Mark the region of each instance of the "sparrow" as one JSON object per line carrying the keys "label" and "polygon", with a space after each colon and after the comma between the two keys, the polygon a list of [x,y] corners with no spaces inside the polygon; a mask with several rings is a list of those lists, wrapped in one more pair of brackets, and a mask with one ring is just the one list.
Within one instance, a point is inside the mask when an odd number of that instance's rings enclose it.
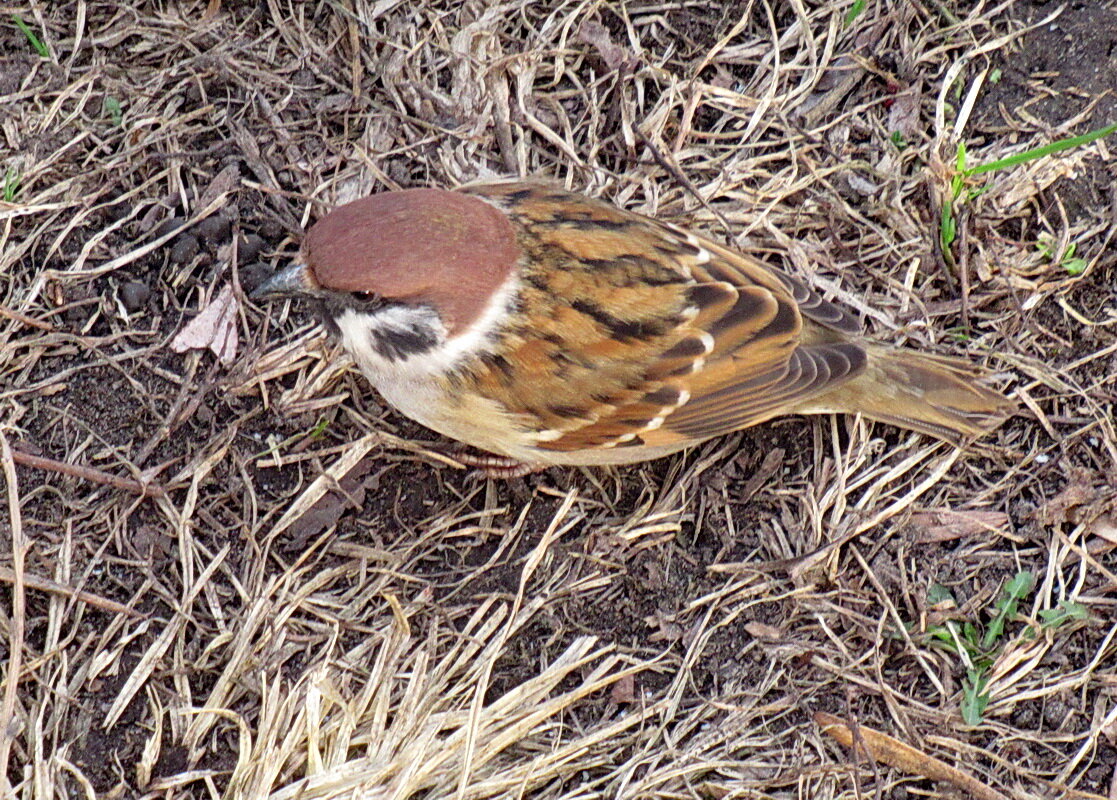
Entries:
{"label": "sparrow", "polygon": [[864,337],[856,316],[769,261],[733,250],[677,225],[620,209],[610,203],[530,181],[472,184],[455,190],[419,188],[379,193],[335,208],[307,230],[298,260],[255,289],[254,299],[292,296],[308,299],[388,405],[428,428],[488,454],[469,462],[506,477],[553,465],[610,465],[654,459],[781,415],[850,413],[958,443],[996,428],[1015,404],[983,384],[966,361],[876,343]]}

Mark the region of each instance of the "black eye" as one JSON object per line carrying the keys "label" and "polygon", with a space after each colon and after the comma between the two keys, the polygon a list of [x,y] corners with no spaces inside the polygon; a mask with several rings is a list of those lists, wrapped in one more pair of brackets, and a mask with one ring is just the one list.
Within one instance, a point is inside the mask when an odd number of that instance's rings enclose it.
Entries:
{"label": "black eye", "polygon": [[349,294],[356,302],[363,304],[377,304],[381,302],[382,298],[378,295],[376,293],[363,291],[354,291]]}

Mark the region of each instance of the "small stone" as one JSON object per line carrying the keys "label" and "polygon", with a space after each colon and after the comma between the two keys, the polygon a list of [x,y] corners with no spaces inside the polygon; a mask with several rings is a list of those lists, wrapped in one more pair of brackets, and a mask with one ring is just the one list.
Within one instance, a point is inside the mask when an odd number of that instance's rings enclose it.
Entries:
{"label": "small stone", "polygon": [[208,425],[212,423],[216,415],[212,409],[204,403],[203,403],[198,406],[195,415],[197,420],[204,425]]}
{"label": "small stone", "polygon": [[239,268],[239,277],[241,286],[244,291],[249,294],[275,273],[269,265],[260,262],[256,262]]}
{"label": "small stone", "polygon": [[1070,707],[1066,702],[1057,698],[1051,700],[1045,705],[1043,713],[1043,718],[1045,725],[1052,729],[1059,729],[1066,719],[1070,712]]}
{"label": "small stone", "polygon": [[202,241],[208,244],[218,244],[229,238],[230,228],[230,219],[221,213],[216,213],[198,222],[194,229],[196,236]]}
{"label": "small stone", "polygon": [[249,234],[241,238],[238,249],[238,263],[243,264],[248,264],[257,261],[260,255],[267,246],[266,241],[260,236],[256,234]]}
{"label": "small stone", "polygon": [[192,261],[197,255],[200,248],[198,240],[192,234],[183,234],[175,240],[171,248],[169,257],[171,262],[177,264],[186,264]]}
{"label": "small stone", "polygon": [[125,283],[121,286],[119,294],[121,302],[125,309],[131,312],[137,311],[146,306],[151,297],[152,293],[150,287],[145,283],[138,281],[130,281]]}
{"label": "small stone", "polygon": [[122,220],[131,213],[132,206],[127,201],[118,201],[106,206],[105,211],[108,220],[114,222]]}
{"label": "small stone", "polygon": [[282,225],[276,220],[272,219],[268,219],[263,221],[259,228],[259,232],[264,238],[275,241],[284,235],[284,231]]}
{"label": "small stone", "polygon": [[95,295],[95,290],[91,283],[73,285],[66,292],[65,300],[67,305],[73,304],[63,313],[68,322],[78,324],[85,322],[92,313],[92,303],[81,302],[91,300]]}
{"label": "small stone", "polygon": [[152,238],[159,238],[180,228],[185,224],[185,219],[177,216],[172,216],[162,221],[152,232]]}

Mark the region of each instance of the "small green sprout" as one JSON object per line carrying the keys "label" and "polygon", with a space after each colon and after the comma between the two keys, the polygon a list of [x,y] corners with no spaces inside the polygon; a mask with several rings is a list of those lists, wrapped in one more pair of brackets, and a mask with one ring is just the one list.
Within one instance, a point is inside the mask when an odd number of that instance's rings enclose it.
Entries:
{"label": "small green sprout", "polygon": [[1055,629],[1073,622],[1081,622],[1089,619],[1089,610],[1081,604],[1073,601],[1060,600],[1056,608],[1040,610],[1039,614],[1042,620],[1042,627],[1046,629]]}
{"label": "small green sprout", "polygon": [[1051,240],[1045,237],[1036,242],[1036,247],[1045,258],[1055,263],[1066,271],[1068,275],[1074,277],[1082,274],[1088,265],[1088,261],[1080,257],[1075,257],[1077,243],[1071,242],[1061,256],[1057,257]]}
{"label": "small green sprout", "polygon": [[902,151],[909,146],[904,137],[901,131],[897,130],[891,133],[890,140],[897,149]]}
{"label": "small green sprout", "polygon": [[[955,174],[951,177],[950,195],[943,203],[940,215],[940,242],[944,257],[950,262],[954,261],[950,247],[957,238],[957,226],[956,211],[961,204],[973,200],[989,189],[989,185],[967,189],[969,180],[975,176],[1012,167],[1093,142],[1117,131],[1117,123],[1077,136],[1063,139],[991,162],[970,167],[966,166],[966,151],[964,143],[959,143],[956,155]],[[1071,274],[1080,274],[1086,265],[1080,258],[1069,265],[1063,264]],[[1077,273],[1070,271],[1077,268]]]}
{"label": "small green sprout", "polygon": [[[988,688],[990,671],[1006,644],[1006,628],[1017,616],[1019,604],[1032,593],[1036,579],[1030,571],[1020,571],[1003,586],[993,607],[989,621],[984,625],[970,620],[948,619],[927,629],[926,636],[931,644],[958,657],[966,671],[962,684],[961,714],[966,724],[975,726],[981,723],[991,698]],[[1079,603],[1063,600],[1056,607],[1038,612],[1042,621],[1038,627],[1033,623],[1019,634],[1023,640],[1032,639],[1040,628],[1050,631],[1090,618],[1088,609]],[[929,604],[937,606],[948,605],[956,608],[957,604],[949,589],[937,584],[928,588],[927,597]]]}
{"label": "small green sprout", "polygon": [[33,49],[43,58],[49,58],[49,50],[35,33],[24,21],[18,14],[12,14],[12,19],[14,23],[24,35]]}
{"label": "small green sprout", "polygon": [[963,682],[962,697],[960,708],[963,720],[967,725],[976,726],[983,722],[984,712],[991,698],[987,691],[988,677],[985,673],[985,668],[975,668],[968,669],[966,678]]}
{"label": "small green sprout", "polygon": [[847,12],[844,19],[843,26],[848,28],[864,10],[867,4],[867,0],[854,0]]}
{"label": "small green sprout", "polygon": [[114,126],[120,127],[122,123],[122,107],[120,101],[113,97],[106,97],[103,104],[104,109],[108,114]]}
{"label": "small green sprout", "polygon": [[1019,602],[1030,594],[1034,585],[1034,578],[1031,572],[1023,571],[1018,573],[1002,588],[1000,596],[995,604],[996,612],[989,624],[981,641],[981,648],[987,650],[993,647],[1003,635],[1006,622],[1016,615]]}
{"label": "small green sprout", "polygon": [[988,163],[971,168],[967,172],[967,176],[981,174],[1011,167],[1066,150],[1085,145],[1111,134],[1117,131],[1117,124],[1112,124],[1078,136],[1063,139]]}
{"label": "small green sprout", "polygon": [[13,202],[19,191],[20,185],[20,177],[14,168],[9,167],[6,171],[3,186],[3,200],[9,203]]}
{"label": "small green sprout", "polygon": [[330,423],[330,419],[327,417],[323,417],[318,421],[314,427],[309,433],[309,438],[316,439],[320,437],[327,429]]}

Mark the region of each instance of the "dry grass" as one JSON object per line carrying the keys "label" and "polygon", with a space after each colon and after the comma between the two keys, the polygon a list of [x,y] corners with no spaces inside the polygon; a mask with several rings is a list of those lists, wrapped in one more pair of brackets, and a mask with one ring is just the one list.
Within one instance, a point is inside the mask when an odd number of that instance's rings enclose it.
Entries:
{"label": "dry grass", "polygon": [[[1083,113],[1040,120],[1031,101],[998,107],[986,98],[1025,31],[999,4],[926,0],[869,4],[847,25],[848,2],[581,2],[104,2],[9,3],[0,26],[0,120],[12,197],[0,203],[0,447],[11,552],[0,572],[6,587],[0,778],[11,797],[590,798],[1115,797],[1117,621],[1117,355],[1113,208],[1080,189],[1112,155],[1106,142],[988,176],[989,190],[964,207],[954,258],[937,247],[939,206],[949,189],[958,141],[977,164],[1087,129],[1090,100],[1069,94]],[[543,175],[643,212],[677,218],[777,260],[861,312],[874,336],[973,356],[1012,384],[1024,413],[968,452],[851,419],[785,420],[659,463],[619,470],[555,470],[529,483],[486,484],[463,475],[422,432],[380,408],[317,328],[295,309],[271,319],[244,299],[240,280],[293,254],[302,225],[333,204],[388,186],[447,185],[502,174]],[[949,620],[985,623],[1004,579],[1031,570],[1037,584],[997,644],[983,723],[967,726],[960,715],[966,660],[932,643]],[[171,352],[174,335],[226,286],[234,286],[240,347],[228,364],[203,351]],[[1040,613],[1066,601],[1090,611],[1088,619],[1042,629]],[[1023,74],[1022,97],[1058,95],[1053,76]],[[10,13],[38,32],[50,56],[35,56]],[[816,710],[839,716],[855,749],[847,750]],[[1072,242],[1087,269],[1072,276],[1058,262]],[[932,603],[931,584],[950,586],[957,604]],[[152,293],[136,304],[134,281]]]}

